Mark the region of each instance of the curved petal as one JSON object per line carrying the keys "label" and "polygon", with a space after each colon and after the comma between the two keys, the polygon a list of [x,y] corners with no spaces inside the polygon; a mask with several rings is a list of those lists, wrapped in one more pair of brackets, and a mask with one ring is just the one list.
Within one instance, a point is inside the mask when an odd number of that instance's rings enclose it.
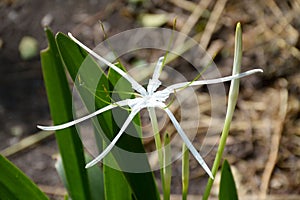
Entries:
{"label": "curved petal", "polygon": [[197,81],[185,82],[174,84],[170,86],[161,91],[169,91],[169,93],[173,93],[176,89],[184,88],[189,86],[193,86],[204,85],[220,83],[228,81],[245,77],[255,73],[262,72],[264,71],[261,69],[255,69],[251,70],[238,74],[225,77],[217,78],[218,79],[203,80]]}
{"label": "curved petal", "polygon": [[37,128],[42,129],[40,130],[52,131],[64,129],[84,121],[93,117],[104,112],[119,106],[125,106],[129,104],[130,103],[130,99],[126,100],[125,100],[117,102],[113,104],[111,104],[96,111],[90,114],[78,119],[62,124],[54,126],[45,126],[37,125]]}
{"label": "curved petal", "polygon": [[137,82],[128,74],[119,68],[102,57],[86,46],[78,40],[70,33],[68,33],[68,36],[75,42],[89,53],[96,58],[105,64],[110,67],[131,83],[133,89],[135,90],[141,94],[146,95],[146,89]]}
{"label": "curved petal", "polygon": [[125,122],[124,123],[120,130],[116,136],[111,142],[99,156],[98,156],[86,165],[85,167],[88,168],[93,166],[103,159],[111,150],[115,145],[128,126],[131,121],[132,121],[134,117],[141,109],[142,108],[138,108],[134,107],[132,111],[129,115]]}
{"label": "curved petal", "polygon": [[171,111],[167,108],[163,109],[165,110],[173,124],[181,137],[185,143],[188,148],[199,163],[209,176],[213,179],[214,179],[212,174],[209,168],[199,153],[195,148],[186,135],[180,125]]}
{"label": "curved petal", "polygon": [[153,74],[152,79],[154,80],[158,80],[162,70],[163,64],[164,56],[161,56],[158,60]]}
{"label": "curved petal", "polygon": [[152,95],[161,84],[161,81],[159,81],[159,76],[160,76],[163,64],[164,57],[160,57],[157,62],[152,78],[153,79],[149,79],[149,84],[148,82],[147,90],[150,95]]}

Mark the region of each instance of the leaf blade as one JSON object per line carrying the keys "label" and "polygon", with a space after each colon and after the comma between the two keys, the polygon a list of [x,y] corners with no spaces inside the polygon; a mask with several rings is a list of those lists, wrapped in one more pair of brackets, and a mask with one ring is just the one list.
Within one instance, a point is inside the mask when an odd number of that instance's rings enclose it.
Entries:
{"label": "leaf blade", "polygon": [[[64,69],[63,63],[61,62],[59,53],[56,44],[54,36],[50,30],[46,29],[45,31],[49,42],[49,47],[41,52],[41,60],[45,85],[51,114],[54,124],[60,124],[69,121],[73,119],[72,106],[72,100],[69,87]],[[65,171],[69,192],[73,200],[90,199],[89,185],[85,168],[84,169],[85,163],[82,144],[75,127],[71,127],[63,130],[56,131],[55,135],[65,169]]]}
{"label": "leaf blade", "polygon": [[219,192],[219,199],[222,200],[238,200],[238,197],[234,179],[230,166],[227,160],[225,160],[223,164],[222,170],[221,173],[221,178]]}
{"label": "leaf blade", "polygon": [[46,200],[48,199],[44,193],[20,170],[14,165],[4,157],[0,154],[0,190],[1,198],[6,199],[18,199],[22,200],[31,199],[42,200]]}
{"label": "leaf blade", "polygon": [[[58,34],[56,38],[59,48],[66,66],[73,80],[75,80],[80,67],[85,58],[86,53],[82,53],[83,50],[79,47],[71,40],[63,34]],[[130,185],[133,192],[137,199],[159,199],[159,195],[152,172],[140,173],[135,173],[123,172],[127,180]],[[136,137],[126,134],[123,135],[118,142],[118,147],[127,151],[141,153],[145,152],[142,142],[140,138],[141,133],[139,129],[137,133],[133,133]],[[111,112],[107,112],[102,114],[97,117],[100,124],[101,124],[102,132],[107,138],[111,140],[117,132],[115,132],[119,129],[114,126],[109,126],[106,124],[114,124],[111,122],[105,122],[105,120],[111,120],[113,119]],[[118,152],[114,151],[113,155],[121,169],[124,169],[128,163],[128,159],[121,156],[118,156]],[[89,68],[89,70],[94,70],[95,72],[85,76],[91,81],[94,79],[100,80],[96,78],[101,73],[96,71],[100,70],[98,66],[96,66],[96,69]],[[110,84],[114,85],[119,79],[119,75],[115,71],[111,70],[109,72],[110,76],[112,76],[115,78],[109,78]],[[100,108],[105,105],[107,105],[103,101],[95,99],[95,97],[91,96],[89,97],[96,102],[90,102],[97,107],[95,108]],[[149,171],[151,171],[150,166],[148,162],[146,157],[143,157],[143,162]],[[101,81],[98,82],[97,90],[101,88]],[[105,82],[105,87],[109,92],[111,85],[107,86]],[[102,74],[101,75],[101,78],[106,79],[106,75]],[[108,114],[106,113],[110,113],[110,119],[108,115],[104,117],[103,114]],[[91,113],[94,110],[89,110],[88,105],[86,106]],[[85,80],[85,84],[90,84],[87,82],[89,81]],[[110,96],[106,100],[110,102]],[[95,85],[95,82],[89,85]],[[133,128],[129,129],[133,131]],[[149,188],[147,184],[150,186]]]}
{"label": "leaf blade", "polygon": [[[128,129],[129,134],[123,134],[119,141],[119,147],[126,151],[135,153],[144,154],[144,156],[140,156],[138,160],[139,164],[144,166],[145,172],[140,173],[130,172],[123,172],[129,184],[130,184],[136,199],[147,199],[151,200],[160,198],[157,187],[155,182],[153,173],[152,172],[146,156],[144,147],[141,138],[142,134],[141,123],[139,115],[136,115]],[[111,91],[126,92],[121,94],[117,97],[121,100],[128,98],[133,98],[131,84],[125,79],[112,69],[109,69],[108,74],[108,79],[111,84]],[[118,113],[118,120],[123,117],[122,122],[128,117],[128,113],[126,110],[119,108],[115,108],[118,110],[114,113]],[[127,158],[121,157],[116,157],[116,161],[117,160],[121,169],[127,167],[126,161],[128,162]],[[124,67],[119,61],[116,66],[125,71]],[[116,133],[120,130],[115,122],[114,128],[116,127],[114,131]],[[113,97],[116,98],[116,96]]]}

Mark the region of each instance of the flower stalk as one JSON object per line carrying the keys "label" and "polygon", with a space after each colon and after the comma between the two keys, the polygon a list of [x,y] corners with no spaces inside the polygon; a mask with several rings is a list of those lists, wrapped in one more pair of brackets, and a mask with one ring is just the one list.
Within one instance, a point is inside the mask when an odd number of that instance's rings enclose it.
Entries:
{"label": "flower stalk", "polygon": [[152,127],[153,129],[154,138],[157,152],[158,152],[158,157],[160,169],[161,180],[162,184],[163,192],[165,195],[165,188],[164,171],[163,173],[164,165],[164,157],[161,140],[159,131],[157,119],[154,107],[149,107],[151,108],[148,108],[150,118]]}
{"label": "flower stalk", "polygon": [[168,200],[170,199],[171,181],[172,172],[171,161],[172,158],[170,141],[170,137],[168,133],[166,133],[164,137],[164,165],[163,172],[165,185],[164,188],[164,200]]}
{"label": "flower stalk", "polygon": [[[226,116],[223,129],[221,136],[219,145],[215,159],[214,164],[213,162],[212,172],[213,176],[215,176],[219,167],[222,157],[228,135],[229,134],[230,126],[235,108],[237,102],[239,90],[239,79],[235,79],[231,81],[231,83],[228,98],[228,105],[226,113]],[[237,74],[239,74],[241,66],[242,54],[242,32],[241,25],[239,22],[236,27],[235,39],[235,43],[234,60],[232,74],[233,76]],[[214,181],[213,179],[209,178],[203,197],[203,200],[207,200],[210,194],[211,189]]]}
{"label": "flower stalk", "polygon": [[183,142],[182,149],[182,156],[183,154],[182,161],[182,200],[186,200],[187,198],[189,183],[189,152],[185,144]]}

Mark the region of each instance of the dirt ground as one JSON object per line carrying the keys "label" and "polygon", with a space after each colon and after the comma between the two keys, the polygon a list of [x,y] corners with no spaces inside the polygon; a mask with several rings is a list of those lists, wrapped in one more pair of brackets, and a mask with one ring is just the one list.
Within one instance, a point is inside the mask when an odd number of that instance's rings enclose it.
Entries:
{"label": "dirt ground", "polygon": [[[103,22],[109,36],[136,27],[143,27],[140,17],[143,13],[164,14],[167,20],[161,27],[172,28],[173,19],[177,17],[176,29],[192,37],[197,35],[198,41],[209,52],[216,55],[215,61],[223,74],[230,74],[233,54],[235,23],[241,21],[243,28],[243,40],[244,46],[243,71],[260,66],[265,72],[261,74],[241,81],[240,95],[224,157],[228,159],[233,168],[241,198],[256,195],[260,196],[269,195],[269,199],[300,199],[300,189],[300,39],[299,35],[300,25],[300,0],[278,1],[273,0],[255,1],[214,0],[209,3],[203,0],[199,1],[174,0],[126,1],[91,0],[87,1],[71,0],[65,1],[13,0],[1,0],[0,5],[0,123],[0,151],[20,168],[54,199],[60,199],[64,190],[54,168],[55,156],[58,152],[53,135],[23,150],[6,154],[5,149],[38,132],[36,124],[51,124],[40,64],[39,54],[27,61],[21,58],[18,49],[19,41],[25,36],[33,36],[38,42],[39,51],[48,45],[43,30],[44,25],[49,25],[54,32],[71,32],[91,47],[103,40],[103,35],[99,26],[98,19]],[[197,165],[191,169],[190,194],[202,194],[207,179]],[[174,172],[173,193],[180,194],[180,162],[175,162]],[[207,158],[210,167],[215,155],[213,151]],[[203,115],[210,117],[208,112]]]}

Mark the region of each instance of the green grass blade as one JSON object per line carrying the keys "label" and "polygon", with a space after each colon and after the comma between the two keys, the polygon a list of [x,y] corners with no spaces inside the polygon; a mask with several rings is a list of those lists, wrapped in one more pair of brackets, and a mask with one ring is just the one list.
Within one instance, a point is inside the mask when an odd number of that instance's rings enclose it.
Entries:
{"label": "green grass blade", "polygon": [[231,171],[230,166],[227,160],[225,160],[222,167],[220,184],[219,193],[219,200],[238,200],[238,197],[234,179]]}
{"label": "green grass blade", "polygon": [[[63,60],[74,82],[80,76],[84,83],[85,87],[77,87],[80,95],[85,97],[83,100],[88,110],[92,112],[90,105],[96,105],[96,108],[100,108],[108,104],[103,101],[96,98],[96,103],[95,101],[94,94],[90,93],[87,88],[92,88],[98,84],[96,95],[97,96],[101,96],[102,100],[104,97],[106,101],[110,101],[110,97],[101,93],[97,93],[99,90],[103,90],[103,85],[106,90],[111,91],[119,76],[113,71],[109,72],[109,84],[107,78],[97,64],[89,57],[85,60],[87,54],[69,38],[63,34],[60,33],[55,37]],[[142,173],[129,173],[123,172],[133,192],[136,199],[158,199],[159,195],[152,172]],[[142,153],[145,152],[141,139],[137,136],[141,135],[140,129],[135,133],[130,133],[136,135],[136,138],[127,134],[124,134],[117,143],[120,148],[130,152],[138,152]],[[102,130],[98,130],[100,135],[103,134],[110,139],[112,139],[118,129],[118,127],[114,125],[113,120],[112,113],[108,111],[97,117]],[[128,164],[128,159],[125,157],[119,156],[118,151],[112,151],[116,161],[121,169]],[[83,61],[88,65],[89,70],[79,70],[80,65],[81,67]],[[150,168],[146,155],[141,163]],[[100,75],[102,80],[98,83],[92,82],[99,80]],[[104,183],[106,178],[104,173]],[[139,120],[137,117],[135,120]],[[80,73],[78,77],[78,72]],[[126,111],[122,109],[121,111]],[[114,188],[116,189],[116,184]]]}
{"label": "green grass blade", "polygon": [[[51,115],[55,125],[69,121],[73,119],[72,108],[72,99],[63,64],[60,59],[60,57],[53,34],[49,29],[46,29],[47,39],[48,37],[49,47],[41,52],[41,59],[44,78],[45,85],[47,92]],[[56,131],[56,138],[64,166],[66,178],[70,195],[75,200],[79,200],[90,199],[90,193],[87,175],[85,168],[85,162],[82,144],[75,127],[71,127],[63,130]]]}
{"label": "green grass blade", "polygon": [[0,199],[14,199],[25,200],[29,199],[42,200],[46,200],[48,199],[42,191],[20,170],[13,164],[0,154]]}

